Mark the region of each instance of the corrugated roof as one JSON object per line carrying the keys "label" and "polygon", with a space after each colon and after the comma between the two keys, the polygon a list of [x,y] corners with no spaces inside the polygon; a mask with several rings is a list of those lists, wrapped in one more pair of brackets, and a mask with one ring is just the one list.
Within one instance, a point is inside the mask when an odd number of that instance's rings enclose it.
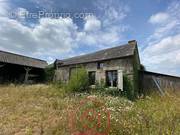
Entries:
{"label": "corrugated roof", "polygon": [[168,74],[159,73],[150,71],[143,71],[141,70],[140,72],[145,74],[148,75],[162,76],[175,78],[180,79],[180,76],[176,76]]}
{"label": "corrugated roof", "polygon": [[110,48],[103,50],[88,54],[75,57],[74,57],[67,59],[61,60],[57,60],[57,63],[61,64],[62,66],[69,65],[85,63],[99,61],[107,60],[112,59],[125,57],[134,55],[134,51],[135,47],[136,44],[127,44],[119,46],[111,48]]}
{"label": "corrugated roof", "polygon": [[25,56],[24,56],[17,54],[12,53],[3,51],[0,50],[0,62],[8,63],[13,64],[21,65],[26,66],[38,68],[45,68],[47,66],[47,62],[43,60],[38,59]]}

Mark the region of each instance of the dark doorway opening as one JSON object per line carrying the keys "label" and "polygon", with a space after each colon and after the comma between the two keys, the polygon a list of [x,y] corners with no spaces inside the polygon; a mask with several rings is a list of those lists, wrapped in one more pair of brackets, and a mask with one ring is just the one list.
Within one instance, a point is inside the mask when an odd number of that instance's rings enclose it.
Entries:
{"label": "dark doorway opening", "polygon": [[89,83],[91,85],[95,85],[96,76],[95,78],[96,75],[96,72],[94,71],[90,71],[89,73],[88,71]]}

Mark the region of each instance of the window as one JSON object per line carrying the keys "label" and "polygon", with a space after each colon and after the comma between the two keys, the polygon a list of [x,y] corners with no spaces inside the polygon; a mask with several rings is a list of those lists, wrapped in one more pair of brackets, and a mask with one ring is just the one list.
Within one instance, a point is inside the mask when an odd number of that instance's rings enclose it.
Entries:
{"label": "window", "polygon": [[104,63],[98,62],[97,65],[97,69],[102,69],[104,65],[102,64]]}
{"label": "window", "polygon": [[96,72],[94,71],[90,71],[92,72],[88,72],[89,82],[90,85],[95,85],[95,80]]}
{"label": "window", "polygon": [[117,76],[118,78],[117,71],[115,70],[111,70],[113,71],[106,71],[106,85],[112,87],[117,87],[117,79],[118,81]]}

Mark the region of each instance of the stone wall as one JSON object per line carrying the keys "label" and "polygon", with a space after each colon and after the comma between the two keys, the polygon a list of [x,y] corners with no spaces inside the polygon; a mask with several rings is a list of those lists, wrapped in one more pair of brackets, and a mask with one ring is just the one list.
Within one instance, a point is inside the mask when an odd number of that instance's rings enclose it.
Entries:
{"label": "stone wall", "polygon": [[68,81],[70,77],[70,70],[73,68],[82,66],[86,68],[88,72],[89,71],[96,71],[96,81],[99,82],[102,80],[106,81],[105,80],[105,72],[108,70],[122,70],[123,72],[123,74],[127,74],[128,77],[132,80],[133,80],[133,57],[126,57],[128,58],[117,59],[105,61],[100,62],[103,63],[103,68],[99,69],[97,69],[97,62],[88,63],[84,64],[72,65],[68,66],[58,67],[58,68],[55,73],[55,78],[53,78],[57,81],[59,81],[59,80],[64,82],[68,82]]}
{"label": "stone wall", "polygon": [[134,94],[137,98],[138,94],[140,94],[141,93],[140,89],[139,80],[140,76],[139,75],[140,65],[141,65],[139,57],[139,53],[137,47],[137,45],[134,53],[133,62],[133,69],[134,67],[133,72],[134,70],[133,79],[133,96]]}

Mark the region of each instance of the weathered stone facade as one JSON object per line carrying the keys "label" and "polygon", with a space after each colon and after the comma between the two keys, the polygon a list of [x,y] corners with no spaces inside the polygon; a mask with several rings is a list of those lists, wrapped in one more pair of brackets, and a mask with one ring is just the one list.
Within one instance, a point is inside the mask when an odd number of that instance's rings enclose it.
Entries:
{"label": "weathered stone facade", "polygon": [[133,61],[132,57],[128,57],[126,58],[118,59],[103,61],[100,62],[103,63],[103,67],[99,69],[97,68],[98,62],[95,62],[83,64],[72,65],[68,66],[58,67],[55,73],[55,80],[58,81],[68,82],[68,81],[70,77],[70,72],[72,68],[74,68],[82,66],[88,71],[86,72],[95,71],[96,73],[96,82],[97,82],[101,83],[99,82],[104,81],[105,83],[106,77],[106,71],[114,70],[121,71],[125,74],[132,80],[133,80]]}
{"label": "weathered stone facade", "polygon": [[94,72],[95,74],[95,81],[99,83],[105,82],[107,85],[107,82],[109,78],[114,78],[111,76],[115,76],[116,80],[116,85],[119,89],[123,90],[123,75],[127,75],[128,79],[132,81],[132,85],[136,88],[139,87],[134,84],[138,84],[137,79],[138,75],[137,75],[140,65],[138,50],[136,41],[132,41],[127,43],[126,45],[108,49],[93,53],[82,56],[72,58],[64,60],[56,60],[55,65],[56,69],[54,79],[56,81],[68,82],[70,78],[71,70],[76,68],[83,67],[87,70],[88,74],[90,72]]}

